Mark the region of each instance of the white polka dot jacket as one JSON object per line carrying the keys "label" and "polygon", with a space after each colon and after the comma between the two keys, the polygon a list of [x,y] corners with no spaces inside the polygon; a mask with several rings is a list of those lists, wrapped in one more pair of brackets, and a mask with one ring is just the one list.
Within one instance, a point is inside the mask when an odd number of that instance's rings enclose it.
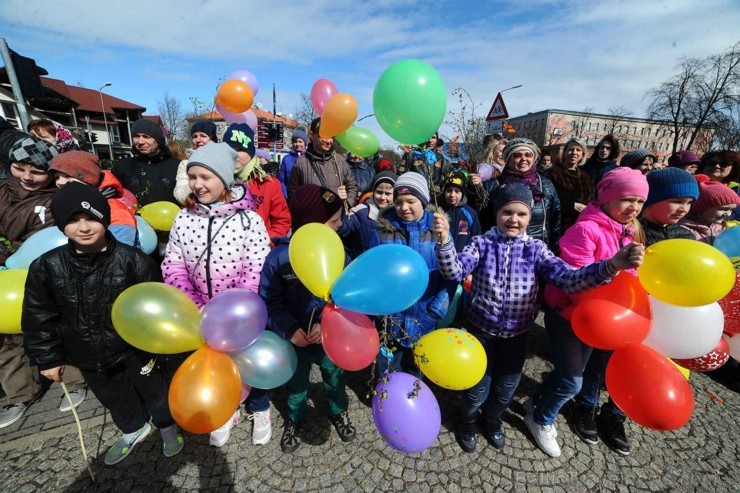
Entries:
{"label": "white polka dot jacket", "polygon": [[187,294],[199,308],[218,293],[236,287],[249,289],[256,293],[258,289],[261,271],[266,257],[270,250],[270,242],[264,222],[254,210],[253,201],[246,184],[237,181],[232,187],[232,198],[229,202],[211,206],[197,204],[193,211],[182,209],[173,223],[162,266],[164,281]]}

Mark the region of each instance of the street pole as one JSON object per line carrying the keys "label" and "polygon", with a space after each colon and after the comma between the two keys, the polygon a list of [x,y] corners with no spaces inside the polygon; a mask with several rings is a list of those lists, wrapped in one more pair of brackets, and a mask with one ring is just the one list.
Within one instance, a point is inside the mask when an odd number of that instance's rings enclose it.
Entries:
{"label": "street pole", "polygon": [[7,43],[5,38],[0,37],[0,51],[6,70],[19,113],[19,117],[21,121],[23,131],[27,131],[26,130],[30,121],[26,105],[15,70]]}
{"label": "street pole", "polygon": [[105,127],[107,136],[109,151],[109,159],[114,160],[112,148],[112,138],[108,128],[107,119],[102,93],[102,90],[107,87],[113,84],[110,82],[106,82],[99,90],[100,99],[101,103],[101,109],[103,113]]}

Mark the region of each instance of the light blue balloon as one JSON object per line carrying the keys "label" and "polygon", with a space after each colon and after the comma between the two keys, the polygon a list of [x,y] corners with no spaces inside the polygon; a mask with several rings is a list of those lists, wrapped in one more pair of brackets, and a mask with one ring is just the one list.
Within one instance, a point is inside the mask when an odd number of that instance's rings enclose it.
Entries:
{"label": "light blue balloon", "polygon": [[740,257],[740,226],[734,226],[723,231],[717,236],[713,244],[714,247],[721,251],[730,258],[736,257]]}
{"label": "light blue balloon", "polygon": [[53,226],[39,231],[35,233],[22,243],[18,250],[6,260],[6,267],[13,269],[27,269],[34,260],[43,254],[53,249],[68,243],[68,238],[57,227]]}
{"label": "light blue balloon", "polygon": [[297,368],[297,356],[293,344],[270,331],[265,331],[249,346],[238,351],[228,353],[237,366],[243,382],[255,388],[268,390],[282,386],[291,379]]}
{"label": "light blue balloon", "polygon": [[141,250],[147,254],[154,252],[158,245],[158,239],[156,234],[152,227],[141,217],[137,215],[136,217],[138,234],[139,234],[139,241],[141,246]]}
{"label": "light blue balloon", "polygon": [[463,288],[461,284],[459,284],[456,291],[455,295],[452,301],[449,306],[448,310],[444,318],[439,321],[436,328],[449,328],[451,323],[454,321],[460,300],[463,292]]}
{"label": "light blue balloon", "polygon": [[429,281],[429,270],[425,261],[420,254],[408,246],[396,244],[387,244],[370,249],[359,256],[346,268],[335,282],[332,288],[331,296],[335,304],[341,308],[359,313],[370,315],[390,315],[401,312],[412,306],[423,296]]}

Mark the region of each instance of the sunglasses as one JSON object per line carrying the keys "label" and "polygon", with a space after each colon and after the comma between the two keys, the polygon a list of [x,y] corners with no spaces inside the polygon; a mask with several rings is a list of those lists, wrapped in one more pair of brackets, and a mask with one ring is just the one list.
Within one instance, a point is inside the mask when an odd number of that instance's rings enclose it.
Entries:
{"label": "sunglasses", "polygon": [[511,155],[516,159],[521,159],[522,157],[529,158],[531,158],[530,159],[534,157],[533,153],[529,151],[524,151],[526,152],[516,152]]}
{"label": "sunglasses", "polygon": [[728,167],[732,165],[732,163],[728,162],[713,162],[706,165],[709,167],[713,167],[718,166],[722,168]]}

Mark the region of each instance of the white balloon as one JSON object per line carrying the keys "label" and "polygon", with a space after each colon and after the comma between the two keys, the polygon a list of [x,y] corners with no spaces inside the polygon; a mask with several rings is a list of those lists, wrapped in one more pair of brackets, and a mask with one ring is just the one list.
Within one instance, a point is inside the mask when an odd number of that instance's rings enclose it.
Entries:
{"label": "white balloon", "polygon": [[643,344],[670,358],[683,359],[699,358],[713,350],[721,338],[724,325],[724,316],[721,308],[717,302],[706,305],[695,307],[684,307],[667,304],[649,295],[652,315],[652,323],[650,331]]}
{"label": "white balloon", "polygon": [[740,362],[740,334],[729,335],[725,334],[723,336],[729,345],[731,357]]}

